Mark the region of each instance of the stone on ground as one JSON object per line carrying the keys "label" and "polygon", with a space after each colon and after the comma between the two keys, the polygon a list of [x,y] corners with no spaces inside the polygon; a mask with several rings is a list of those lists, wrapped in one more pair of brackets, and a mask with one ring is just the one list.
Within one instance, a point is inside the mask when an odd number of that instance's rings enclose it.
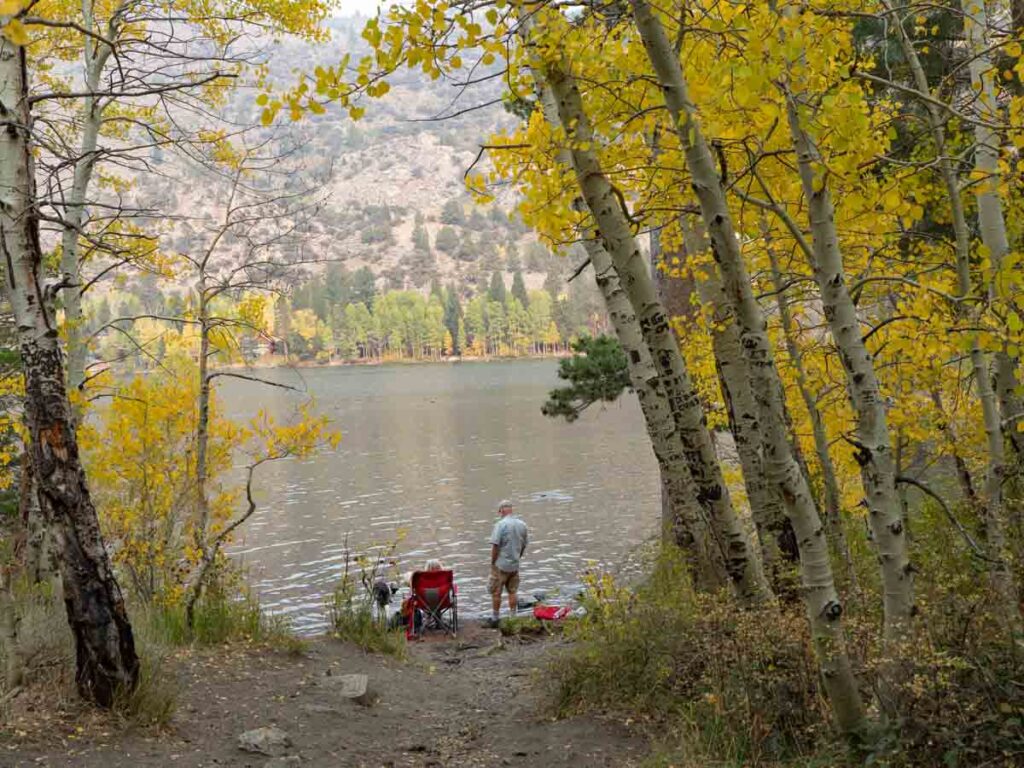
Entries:
{"label": "stone on ground", "polygon": [[337,691],[342,697],[353,701],[363,706],[371,706],[377,701],[377,695],[369,686],[368,676],[364,674],[328,675],[323,678],[325,685]]}
{"label": "stone on ground", "polygon": [[281,756],[292,743],[287,733],[276,727],[271,726],[254,729],[243,733],[238,737],[238,747],[244,751],[262,754],[273,757]]}

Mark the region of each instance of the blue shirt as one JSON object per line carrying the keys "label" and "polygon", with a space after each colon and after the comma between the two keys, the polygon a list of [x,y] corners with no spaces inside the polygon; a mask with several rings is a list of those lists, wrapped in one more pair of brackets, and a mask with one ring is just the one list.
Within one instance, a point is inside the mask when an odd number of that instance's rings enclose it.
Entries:
{"label": "blue shirt", "polygon": [[513,514],[508,514],[500,519],[494,526],[490,539],[490,543],[498,547],[499,551],[495,566],[500,570],[507,572],[518,572],[521,554],[528,543],[528,531],[526,523]]}

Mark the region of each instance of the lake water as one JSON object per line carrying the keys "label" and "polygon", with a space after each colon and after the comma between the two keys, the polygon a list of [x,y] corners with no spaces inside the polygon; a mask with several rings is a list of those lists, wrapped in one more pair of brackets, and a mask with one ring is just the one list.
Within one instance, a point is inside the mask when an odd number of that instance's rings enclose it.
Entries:
{"label": "lake water", "polygon": [[481,615],[488,609],[489,533],[496,518],[495,506],[503,497],[512,500],[530,529],[530,545],[522,567],[520,593],[571,588],[590,564],[614,565],[656,530],[660,505],[656,463],[644,433],[640,411],[632,394],[607,407],[593,406],[573,425],[547,418],[539,410],[547,391],[557,383],[555,360],[347,367],[268,372],[268,377],[303,388],[307,395],[234,379],[219,379],[220,400],[233,417],[249,416],[262,407],[284,420],[308,395],[314,397],[319,411],[328,415],[343,435],[339,449],[307,460],[286,460],[261,467],[256,481],[258,509],[231,551],[242,558],[262,604],[271,611],[287,614],[299,631],[314,632],[327,626],[324,605],[344,566],[346,550],[364,554],[406,532],[398,552],[403,572],[419,567],[434,556],[456,571],[462,615]]}

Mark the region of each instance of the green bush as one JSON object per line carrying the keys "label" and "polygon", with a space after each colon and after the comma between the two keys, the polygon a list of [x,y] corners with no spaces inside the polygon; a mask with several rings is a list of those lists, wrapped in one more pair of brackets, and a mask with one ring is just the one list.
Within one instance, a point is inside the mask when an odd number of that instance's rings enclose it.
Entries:
{"label": "green bush", "polygon": [[[20,584],[14,593],[15,600],[5,608],[16,611],[20,621],[18,625],[17,650],[24,664],[22,685],[28,690],[38,692],[32,699],[43,698],[50,706],[63,707],[79,700],[75,685],[75,660],[73,643],[63,603],[49,584],[29,586]],[[114,713],[126,726],[166,726],[175,711],[179,689],[178,680],[172,667],[166,645],[147,622],[132,618],[137,651],[140,661],[139,683],[132,692],[118,695],[114,705]],[[7,660],[4,655],[10,650],[0,645],[0,667],[6,667]],[[0,675],[0,694],[6,693]]]}
{"label": "green bush", "polygon": [[[920,505],[913,516],[916,599],[920,618],[904,655],[903,683],[891,694],[899,704],[899,719],[889,723],[884,739],[875,746],[870,756],[874,764],[903,768],[907,766],[943,766],[947,768],[982,766],[1016,766],[1024,763],[1024,658],[1012,652],[1008,635],[998,618],[997,603],[989,584],[987,563],[978,557],[938,504],[930,501]],[[868,660],[860,674],[866,686],[876,689],[874,670],[883,654],[877,630],[879,615],[858,615],[851,623],[851,634],[859,643],[862,657]],[[982,541],[982,523],[975,511],[963,504],[950,510],[973,535],[976,541]],[[881,602],[873,595],[865,602],[876,605]],[[1020,575],[1019,565],[1011,564],[1014,571]]]}
{"label": "green bush", "polygon": [[333,636],[341,640],[352,643],[366,651],[390,655],[403,660],[408,652],[404,629],[390,629],[383,620],[374,615],[371,602],[368,593],[360,593],[355,581],[346,574],[342,579],[328,600],[327,608]]}
{"label": "green bush", "polygon": [[559,631],[564,627],[562,623],[551,623],[547,625],[530,615],[505,618],[499,622],[499,630],[502,636],[509,637],[540,636]]}
{"label": "green bush", "polygon": [[257,599],[244,590],[239,596],[230,592],[217,584],[213,584],[205,590],[195,607],[192,630],[188,628],[183,604],[153,604],[141,606],[135,613],[135,619],[142,622],[156,642],[173,647],[192,645],[203,647],[220,645],[232,642],[246,642],[269,645],[289,652],[300,652],[305,644],[293,634],[285,618],[264,614]]}
{"label": "green bush", "polygon": [[671,733],[672,753],[686,764],[757,765],[769,760],[796,759],[817,749],[828,731],[827,710],[823,701],[804,615],[788,609],[740,612],[726,595],[695,595],[680,558],[665,553],[658,558],[650,578],[634,592],[624,588],[606,576],[592,579],[585,601],[587,616],[566,626],[566,636],[575,641],[570,651],[557,659],[553,664],[554,704],[560,714],[594,711],[608,712],[645,723],[660,734]]}
{"label": "green bush", "polygon": [[168,725],[176,709],[179,692],[179,682],[170,665],[170,659],[165,649],[142,642],[139,647],[140,665],[138,684],[132,692],[119,694],[114,701],[114,711],[127,726],[164,727]]}
{"label": "green bush", "polygon": [[[627,590],[608,577],[592,578],[585,602],[589,615],[565,628],[574,645],[554,663],[553,703],[560,714],[602,710],[647,725],[661,743],[651,766],[806,766],[873,765],[897,768],[992,766],[1002,768],[1023,764],[1024,746],[1024,660],[1013,653],[989,586],[987,563],[975,553],[939,506],[925,503],[914,509],[913,522],[918,620],[899,657],[896,681],[880,698],[879,668],[889,664],[879,628],[882,621],[875,555],[863,537],[850,536],[861,584],[859,594],[848,596],[846,628],[851,659],[876,728],[855,753],[834,738],[801,605],[741,612],[727,595],[695,595],[679,557],[663,553],[645,569],[651,573],[636,590]],[[971,509],[959,508],[951,511],[981,541],[980,521]],[[881,702],[895,703],[890,712]]]}

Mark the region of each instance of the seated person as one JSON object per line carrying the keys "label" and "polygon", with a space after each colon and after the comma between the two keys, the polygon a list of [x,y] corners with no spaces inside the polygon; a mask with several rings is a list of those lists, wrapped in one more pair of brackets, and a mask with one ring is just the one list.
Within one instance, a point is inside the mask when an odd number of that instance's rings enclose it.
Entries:
{"label": "seated person", "polygon": [[[412,595],[408,594],[402,602],[397,618],[398,626],[405,626],[410,637],[419,635],[423,624],[423,612],[420,608],[412,609]],[[448,570],[439,559],[432,558],[427,560],[421,572],[432,572]],[[406,586],[411,590],[413,572],[409,572],[405,578]],[[412,621],[411,633],[409,632],[410,626],[410,613]]]}

